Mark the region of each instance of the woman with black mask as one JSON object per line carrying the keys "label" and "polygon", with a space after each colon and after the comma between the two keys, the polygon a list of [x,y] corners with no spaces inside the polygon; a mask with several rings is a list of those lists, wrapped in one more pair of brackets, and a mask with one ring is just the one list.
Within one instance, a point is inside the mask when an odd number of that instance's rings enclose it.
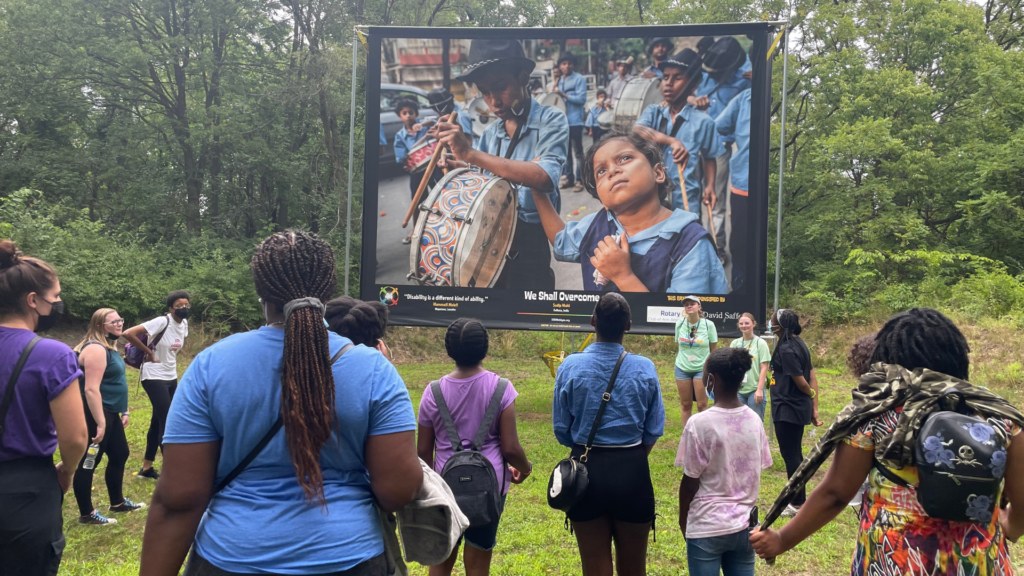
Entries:
{"label": "woman with black mask", "polygon": [[[155,479],[160,477],[153,465],[158,447],[162,450],[162,439],[168,411],[177,386],[178,378],[176,355],[183,346],[188,333],[188,319],[190,311],[190,297],[187,292],[179,290],[169,293],[166,300],[167,314],[126,330],[123,338],[141,350],[151,349],[148,354],[148,361],[143,364],[141,370],[142,386],[149,397],[153,408],[143,465],[137,476]],[[148,335],[150,347],[143,346],[138,337],[144,333]]]}
{"label": "woman with black mask", "polygon": [[[60,285],[55,270],[42,260],[22,255],[13,242],[4,239],[0,244],[0,428],[0,546],[0,573],[13,576],[56,575],[64,547],[61,508],[62,496],[71,486],[76,467],[85,452],[88,441],[81,396],[75,383],[82,374],[69,346],[55,340],[38,338],[35,333],[53,327],[63,310]],[[61,461],[54,466],[53,454],[59,446]]]}

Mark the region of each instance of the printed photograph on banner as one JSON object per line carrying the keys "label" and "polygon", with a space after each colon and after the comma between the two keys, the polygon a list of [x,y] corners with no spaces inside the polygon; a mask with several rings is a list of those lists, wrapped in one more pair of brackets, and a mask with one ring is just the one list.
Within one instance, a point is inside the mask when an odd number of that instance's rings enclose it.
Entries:
{"label": "printed photograph on banner", "polygon": [[[751,140],[752,38],[746,34],[636,37],[522,38],[380,38],[379,118],[367,118],[367,129],[379,128],[375,206],[365,242],[374,242],[375,261],[363,270],[376,285],[469,288],[517,291],[607,291],[715,295],[736,294],[752,282],[764,259],[764,241],[751,232],[755,209],[750,204]],[[648,308],[649,322],[668,322],[675,310]],[[760,47],[762,71],[766,46]]]}

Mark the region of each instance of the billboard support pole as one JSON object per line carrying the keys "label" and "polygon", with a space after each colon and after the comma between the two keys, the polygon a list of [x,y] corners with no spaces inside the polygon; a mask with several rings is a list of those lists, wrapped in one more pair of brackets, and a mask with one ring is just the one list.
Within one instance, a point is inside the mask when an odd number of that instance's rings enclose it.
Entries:
{"label": "billboard support pole", "polygon": [[782,209],[785,156],[786,114],[788,67],[788,45],[789,25],[788,21],[783,27],[783,71],[781,107],[779,175],[777,210],[777,218],[774,289],[773,310],[778,310],[779,302],[781,239]]}
{"label": "billboard support pole", "polygon": [[349,154],[348,161],[348,176],[346,222],[345,255],[344,294],[349,296],[350,267],[351,225],[353,170],[356,97],[358,54],[358,31],[354,29],[352,41],[353,45],[351,91]]}

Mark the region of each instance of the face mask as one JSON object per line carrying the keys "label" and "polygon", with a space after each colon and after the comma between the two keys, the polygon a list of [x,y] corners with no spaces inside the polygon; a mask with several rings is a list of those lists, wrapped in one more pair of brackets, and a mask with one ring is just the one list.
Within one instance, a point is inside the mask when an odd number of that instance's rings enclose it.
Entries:
{"label": "face mask", "polygon": [[108,333],[104,335],[108,341],[113,342],[117,341],[120,337],[120,336]]}
{"label": "face mask", "polygon": [[183,320],[189,318],[190,309],[186,308],[175,309],[174,314],[175,316]]}
{"label": "face mask", "polygon": [[41,332],[46,331],[54,327],[64,311],[64,305],[63,301],[51,302],[51,312],[45,316],[40,314],[38,323],[35,332]]}

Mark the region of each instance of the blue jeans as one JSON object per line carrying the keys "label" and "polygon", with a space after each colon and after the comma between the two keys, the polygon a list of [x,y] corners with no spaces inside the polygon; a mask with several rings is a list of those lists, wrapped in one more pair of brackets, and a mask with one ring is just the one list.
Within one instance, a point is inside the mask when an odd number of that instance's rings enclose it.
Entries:
{"label": "blue jeans", "polygon": [[755,572],[755,554],[749,542],[749,530],[745,529],[732,534],[708,538],[691,538],[686,540],[688,569],[691,576],[718,576],[720,572],[724,576],[753,576]]}
{"label": "blue jeans", "polygon": [[767,402],[767,393],[760,404],[756,403],[755,394],[756,396],[756,391],[754,392],[738,394],[739,400],[752,409],[758,416],[762,423],[764,422],[765,410]]}

